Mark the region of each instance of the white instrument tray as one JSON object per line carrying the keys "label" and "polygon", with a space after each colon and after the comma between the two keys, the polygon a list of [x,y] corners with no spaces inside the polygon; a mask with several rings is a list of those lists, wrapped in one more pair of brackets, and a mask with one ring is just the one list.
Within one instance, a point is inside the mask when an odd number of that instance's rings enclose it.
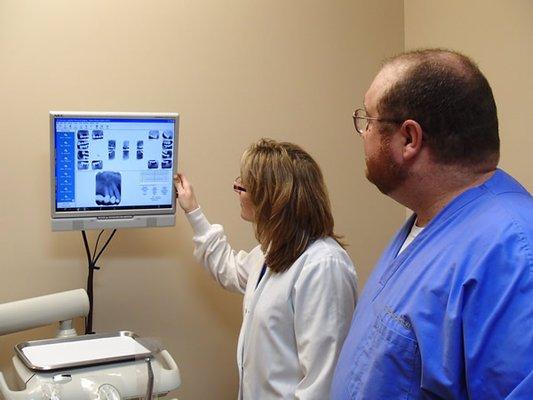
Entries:
{"label": "white instrument tray", "polygon": [[32,371],[53,371],[73,368],[86,367],[110,363],[132,361],[151,357],[153,352],[137,341],[137,336],[132,332],[124,331],[114,333],[86,335],[67,338],[32,341],[21,343],[15,346],[15,351],[23,363]]}

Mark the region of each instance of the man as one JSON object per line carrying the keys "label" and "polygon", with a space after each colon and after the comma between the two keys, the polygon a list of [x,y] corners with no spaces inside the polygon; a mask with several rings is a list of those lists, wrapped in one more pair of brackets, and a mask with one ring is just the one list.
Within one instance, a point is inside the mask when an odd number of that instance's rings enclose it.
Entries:
{"label": "man", "polygon": [[487,80],[471,60],[456,52],[436,49],[410,52],[388,60],[376,77],[365,95],[364,109],[354,112],[354,123],[364,142],[367,178],[382,192],[415,212],[383,253],[365,287],[337,365],[331,392],[332,400],[361,399],[533,399],[533,198],[517,181],[497,167],[499,156],[498,122],[495,102]]}

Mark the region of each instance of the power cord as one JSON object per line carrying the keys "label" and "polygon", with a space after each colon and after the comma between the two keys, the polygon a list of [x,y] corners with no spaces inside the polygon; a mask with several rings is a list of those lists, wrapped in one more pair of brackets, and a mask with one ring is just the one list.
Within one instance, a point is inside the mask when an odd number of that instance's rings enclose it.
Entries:
{"label": "power cord", "polygon": [[116,232],[115,228],[107,239],[100,251],[97,253],[99,242],[104,230],[101,230],[97,238],[94,248],[93,254],[91,254],[87,237],[86,232],[82,230],[82,236],[86,252],[88,263],[87,292],[89,299],[90,306],[88,315],[85,319],[85,334],[93,334],[92,328],[94,303],[94,271],[101,269],[96,264],[103,252],[106,248]]}

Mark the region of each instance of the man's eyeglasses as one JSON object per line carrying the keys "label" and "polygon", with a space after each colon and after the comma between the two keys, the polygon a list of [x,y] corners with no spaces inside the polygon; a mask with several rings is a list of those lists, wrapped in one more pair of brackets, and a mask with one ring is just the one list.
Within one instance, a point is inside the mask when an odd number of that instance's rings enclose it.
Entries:
{"label": "man's eyeglasses", "polygon": [[361,136],[368,128],[370,121],[374,121],[390,123],[396,123],[398,124],[403,122],[403,120],[393,119],[385,119],[373,117],[367,117],[364,109],[360,108],[355,110],[353,114],[354,127]]}
{"label": "man's eyeglasses", "polygon": [[246,192],[246,190],[242,185],[241,179],[239,175],[234,181],[233,186],[233,190],[237,193],[239,194],[243,192]]}

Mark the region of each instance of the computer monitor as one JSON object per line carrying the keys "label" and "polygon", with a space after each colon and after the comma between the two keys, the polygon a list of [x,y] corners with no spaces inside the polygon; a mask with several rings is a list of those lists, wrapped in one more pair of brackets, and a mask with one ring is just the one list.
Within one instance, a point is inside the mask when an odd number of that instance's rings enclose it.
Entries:
{"label": "computer monitor", "polygon": [[51,218],[53,231],[171,226],[175,224],[176,204],[173,183],[177,160],[179,115],[175,113],[121,113],[99,112],[52,112],[50,113],[51,171]]}

